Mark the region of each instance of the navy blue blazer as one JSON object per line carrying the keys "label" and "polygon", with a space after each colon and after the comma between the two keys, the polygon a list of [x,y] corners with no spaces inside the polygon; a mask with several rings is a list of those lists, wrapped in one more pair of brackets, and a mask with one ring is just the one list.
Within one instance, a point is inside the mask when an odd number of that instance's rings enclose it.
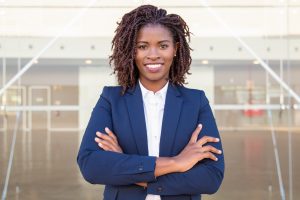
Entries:
{"label": "navy blue blazer", "polygon": [[[173,173],[164,175],[156,178],[154,174],[156,158],[148,155],[146,124],[144,114],[142,94],[138,83],[135,88],[127,91],[124,95],[121,95],[121,86],[111,87],[104,87],[103,91],[96,105],[93,110],[80,147],[77,159],[83,177],[89,182],[93,184],[106,184],[104,192],[104,200],[144,200],[147,194],[161,195],[162,200],[181,200],[200,199],[202,194],[211,194],[217,191],[223,179],[224,167],[224,159],[223,155],[216,155],[219,161],[214,161],[209,159],[205,159],[196,164],[193,168],[183,173]],[[199,123],[203,124],[203,128],[199,135],[199,139],[205,135],[220,138],[216,123],[208,101],[203,91],[193,89],[189,89],[182,86],[176,86],[169,84],[167,92],[161,133],[160,148],[160,157],[168,157],[178,155],[188,143],[193,132]],[[94,140],[96,131],[100,131],[105,134],[104,127],[110,128],[116,135],[124,154],[102,150]],[[147,189],[134,184],[140,182],[148,182]],[[222,150],[221,142],[209,144],[221,150]]]}

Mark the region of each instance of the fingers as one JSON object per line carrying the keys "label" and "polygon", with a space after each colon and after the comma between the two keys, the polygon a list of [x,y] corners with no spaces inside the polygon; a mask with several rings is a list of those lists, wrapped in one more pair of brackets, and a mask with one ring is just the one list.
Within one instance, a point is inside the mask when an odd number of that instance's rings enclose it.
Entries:
{"label": "fingers", "polygon": [[214,147],[210,145],[202,147],[201,152],[205,153],[206,152],[211,152],[217,154],[221,154],[222,152],[222,151],[217,149]]}
{"label": "fingers", "polygon": [[210,142],[219,142],[220,141],[219,138],[209,137],[210,136],[205,136],[203,137],[197,141],[197,145],[198,143],[201,147],[202,146],[207,143]]}
{"label": "fingers", "polygon": [[103,141],[97,137],[95,137],[95,141],[98,145],[100,147],[107,151],[108,150],[110,150],[109,147],[106,146],[101,143]]}
{"label": "fingers", "polygon": [[96,132],[96,134],[99,138],[103,140],[108,141],[116,145],[118,144],[116,136],[111,132],[113,131],[111,131],[107,128],[105,128],[106,133],[109,133],[107,134],[103,134],[100,132]]}
{"label": "fingers", "polygon": [[103,140],[99,138],[95,137],[95,141],[99,144],[97,145],[102,148],[106,151],[117,151],[117,149],[111,142]]}
{"label": "fingers", "polygon": [[198,124],[197,128],[194,131],[190,139],[189,143],[196,143],[196,142],[201,146],[209,142],[218,142],[220,141],[219,138],[209,137],[210,136],[205,136],[198,140],[198,137],[202,129],[202,124]]}
{"label": "fingers", "polygon": [[141,182],[137,183],[134,184],[141,186],[145,188],[147,187],[147,183],[145,182]]}
{"label": "fingers", "polygon": [[110,129],[106,127],[105,130],[106,133],[117,143],[118,143],[117,138],[114,134]]}
{"label": "fingers", "polygon": [[216,161],[218,161],[218,159],[213,153],[209,152],[204,152],[206,153],[201,153],[202,160],[204,158],[210,159]]}
{"label": "fingers", "polygon": [[114,134],[110,129],[106,127],[105,130],[105,131],[107,134],[102,133],[98,131],[97,130],[96,135],[99,137],[95,137],[95,141],[98,145],[100,147],[106,151],[112,151],[121,153],[123,152],[121,148],[118,143],[117,138]]}
{"label": "fingers", "polygon": [[202,126],[202,124],[198,124],[197,128],[195,129],[190,139],[189,143],[193,143],[197,142],[198,137],[200,132],[201,132]]}

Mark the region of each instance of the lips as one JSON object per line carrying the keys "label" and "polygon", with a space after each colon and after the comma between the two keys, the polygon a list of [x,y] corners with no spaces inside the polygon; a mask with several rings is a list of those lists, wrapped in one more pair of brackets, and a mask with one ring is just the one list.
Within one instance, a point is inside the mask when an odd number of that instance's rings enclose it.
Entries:
{"label": "lips", "polygon": [[154,73],[160,71],[161,67],[162,69],[163,64],[161,63],[153,63],[149,64],[145,64],[146,69],[150,72]]}

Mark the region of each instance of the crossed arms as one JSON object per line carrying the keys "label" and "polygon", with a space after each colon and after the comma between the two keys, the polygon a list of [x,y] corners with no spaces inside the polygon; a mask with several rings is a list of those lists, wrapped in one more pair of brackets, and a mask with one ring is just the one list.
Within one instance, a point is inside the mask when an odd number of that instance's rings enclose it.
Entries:
{"label": "crossed arms", "polygon": [[[203,194],[210,194],[216,192],[220,185],[223,178],[224,164],[220,142],[218,135],[198,137],[202,127],[200,124],[194,131],[188,143],[185,147],[178,155],[171,157],[157,157],[125,154],[119,144],[116,135],[107,127],[112,127],[110,104],[108,100],[105,96],[105,90],[93,111],[92,115],[84,136],[82,142],[78,156],[78,163],[85,179],[91,183],[95,184],[118,185],[127,185],[136,184],[145,187],[147,193],[160,195]],[[209,105],[203,106],[203,112],[208,113],[203,115],[203,119],[198,120],[205,123],[211,119],[215,124]],[[156,189],[163,187],[163,190]]]}

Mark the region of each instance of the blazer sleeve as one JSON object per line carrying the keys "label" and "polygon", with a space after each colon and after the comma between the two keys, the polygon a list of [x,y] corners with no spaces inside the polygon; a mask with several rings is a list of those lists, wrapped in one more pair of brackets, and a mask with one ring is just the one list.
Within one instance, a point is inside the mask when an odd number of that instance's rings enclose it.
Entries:
{"label": "blazer sleeve", "polygon": [[[224,157],[223,153],[220,155],[216,155],[219,161],[214,161],[209,159],[205,159],[198,163],[191,169],[183,173],[173,173],[165,175],[158,177],[156,181],[148,183],[147,191],[149,194],[166,195],[178,195],[187,194],[191,195],[202,194],[211,194],[216,192],[220,186],[223,179],[224,169]],[[198,122],[204,125],[199,135],[199,139],[205,135],[215,137],[222,139],[220,137],[214,117],[208,101],[203,91],[201,97],[202,105],[199,114]],[[217,143],[210,143],[206,145],[211,145],[223,151],[222,149],[221,140]]]}
{"label": "blazer sleeve", "polygon": [[77,160],[78,165],[85,180],[93,184],[125,185],[133,184],[139,182],[150,182],[155,180],[154,173],[156,157],[131,155],[105,151],[98,146],[94,139],[96,136],[96,130],[105,133],[103,128],[108,127],[112,130],[112,122],[111,105],[109,98],[110,88],[104,87],[103,91],[96,105],[93,110],[82,140],[80,148],[78,153]]}

